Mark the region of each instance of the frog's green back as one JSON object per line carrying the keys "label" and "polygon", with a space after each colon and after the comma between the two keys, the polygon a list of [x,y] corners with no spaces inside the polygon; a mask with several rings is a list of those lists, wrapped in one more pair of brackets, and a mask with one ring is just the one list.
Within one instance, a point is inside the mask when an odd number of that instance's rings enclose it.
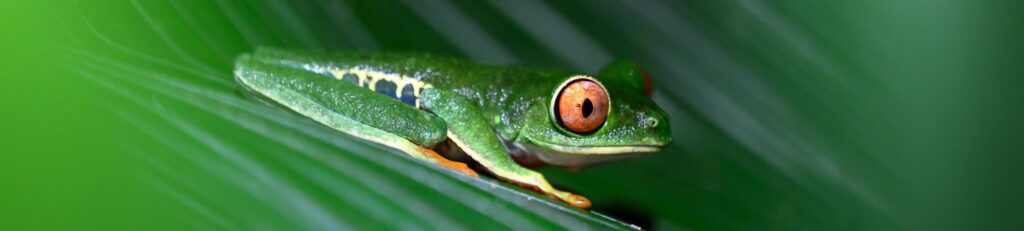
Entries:
{"label": "frog's green back", "polygon": [[573,74],[565,71],[533,68],[496,66],[476,63],[465,60],[421,53],[375,53],[299,51],[269,48],[260,48],[248,57],[265,62],[280,64],[323,75],[327,81],[344,81],[382,94],[417,108],[421,106],[418,100],[423,88],[434,88],[451,90],[478,104],[488,118],[495,118],[491,124],[506,137],[514,136],[520,126],[517,119],[525,116],[524,112],[533,103],[544,103],[561,79]]}

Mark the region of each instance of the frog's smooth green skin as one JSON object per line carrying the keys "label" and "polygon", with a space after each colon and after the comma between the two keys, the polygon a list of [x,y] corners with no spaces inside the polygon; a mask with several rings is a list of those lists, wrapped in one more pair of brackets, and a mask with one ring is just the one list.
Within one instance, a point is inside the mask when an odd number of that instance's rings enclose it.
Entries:
{"label": "frog's smooth green skin", "polygon": [[[245,87],[300,114],[347,134],[398,149],[414,157],[471,175],[476,174],[463,164],[447,160],[431,151],[447,141],[459,148],[445,155],[466,154],[497,177],[539,191],[577,207],[586,208],[590,204],[584,197],[555,189],[540,174],[517,163],[539,163],[575,169],[658,151],[671,141],[667,116],[644,92],[644,74],[635,64],[620,60],[609,65],[595,77],[559,70],[481,65],[462,60],[419,54],[372,54],[300,52],[262,48],[238,58],[235,71],[236,80]],[[555,115],[555,99],[569,80],[582,78],[598,82],[607,92],[609,109],[604,123],[596,130],[581,134],[568,130]]]}

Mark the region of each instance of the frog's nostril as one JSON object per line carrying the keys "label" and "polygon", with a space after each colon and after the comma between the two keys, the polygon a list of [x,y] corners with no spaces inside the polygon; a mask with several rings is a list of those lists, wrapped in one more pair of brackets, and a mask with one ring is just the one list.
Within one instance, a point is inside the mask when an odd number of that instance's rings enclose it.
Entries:
{"label": "frog's nostril", "polygon": [[659,125],[659,121],[658,119],[654,117],[649,116],[645,118],[645,125],[650,128],[653,128],[658,126]]}

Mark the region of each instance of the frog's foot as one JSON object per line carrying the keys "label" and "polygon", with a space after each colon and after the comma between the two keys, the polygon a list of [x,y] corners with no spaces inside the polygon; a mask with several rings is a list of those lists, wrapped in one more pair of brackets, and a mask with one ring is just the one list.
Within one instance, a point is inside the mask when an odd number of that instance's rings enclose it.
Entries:
{"label": "frog's foot", "polygon": [[452,161],[438,154],[433,150],[417,146],[416,149],[426,157],[429,159],[434,159],[435,163],[442,167],[450,169],[474,177],[478,177],[478,175],[475,171],[471,169],[464,163]]}
{"label": "frog's foot", "polygon": [[550,197],[564,202],[573,207],[582,209],[586,209],[590,207],[591,203],[588,199],[581,195],[575,194],[568,192],[558,190],[549,184],[542,178],[535,178],[526,182],[534,182],[532,183],[527,183],[510,180],[510,182],[519,186],[525,188],[544,194]]}

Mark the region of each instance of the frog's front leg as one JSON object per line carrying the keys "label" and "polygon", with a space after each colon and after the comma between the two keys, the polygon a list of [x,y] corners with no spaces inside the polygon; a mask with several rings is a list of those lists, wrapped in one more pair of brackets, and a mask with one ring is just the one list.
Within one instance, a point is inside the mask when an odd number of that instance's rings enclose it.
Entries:
{"label": "frog's front leg", "polygon": [[488,170],[500,178],[541,192],[579,208],[586,208],[590,206],[590,202],[585,197],[556,189],[549,184],[542,174],[520,166],[512,159],[498,139],[496,133],[491,129],[482,113],[477,106],[462,96],[450,91],[435,89],[426,89],[421,95],[421,101],[427,109],[439,116],[446,122],[448,130],[447,136],[462,150]]}

